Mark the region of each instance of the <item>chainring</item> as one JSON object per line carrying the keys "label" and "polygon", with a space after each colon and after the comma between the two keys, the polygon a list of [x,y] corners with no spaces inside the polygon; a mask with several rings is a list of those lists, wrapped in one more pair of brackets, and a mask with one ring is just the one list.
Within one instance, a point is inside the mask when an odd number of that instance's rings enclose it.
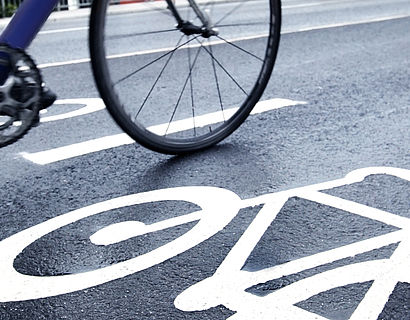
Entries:
{"label": "chainring", "polygon": [[4,44],[0,44],[0,67],[3,73],[9,72],[7,78],[0,87],[0,148],[15,142],[26,134],[34,124],[38,122],[39,112],[39,103],[42,91],[42,77],[35,63],[28,54],[21,50],[12,48]]}

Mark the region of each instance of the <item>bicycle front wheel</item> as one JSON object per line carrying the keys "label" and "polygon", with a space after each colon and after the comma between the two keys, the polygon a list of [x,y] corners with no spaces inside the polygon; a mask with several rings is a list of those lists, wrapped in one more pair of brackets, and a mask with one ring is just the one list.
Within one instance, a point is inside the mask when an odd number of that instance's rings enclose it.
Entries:
{"label": "bicycle front wheel", "polygon": [[155,151],[171,154],[187,153],[214,145],[232,133],[244,121],[260,98],[269,80],[275,61],[279,42],[281,18],[280,0],[197,0],[196,4],[209,22],[209,32],[203,32],[203,21],[191,4],[182,0],[176,0],[175,6],[182,20],[192,26],[193,30],[176,25],[175,15],[164,0],[138,3],[115,5],[109,0],[93,1],[90,24],[90,52],[94,77],[100,94],[113,118],[122,129],[140,144]]}

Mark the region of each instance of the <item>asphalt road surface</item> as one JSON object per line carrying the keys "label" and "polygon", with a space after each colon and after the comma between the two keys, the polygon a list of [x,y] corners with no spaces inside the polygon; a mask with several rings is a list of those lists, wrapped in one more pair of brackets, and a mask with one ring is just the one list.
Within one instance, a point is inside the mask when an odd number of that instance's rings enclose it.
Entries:
{"label": "asphalt road surface", "polygon": [[[283,34],[273,75],[262,99],[272,106],[269,111],[254,114],[228,139],[205,151],[182,157],[157,154],[131,142],[107,114],[95,88],[88,60],[87,42],[87,11],[53,16],[28,51],[40,65],[44,80],[58,93],[59,99],[42,117],[42,124],[16,143],[0,150],[0,319],[259,319],[410,319],[410,61],[410,3],[406,1],[289,1],[283,3]],[[148,49],[159,44],[146,42]],[[128,52],[126,45],[118,51]]]}

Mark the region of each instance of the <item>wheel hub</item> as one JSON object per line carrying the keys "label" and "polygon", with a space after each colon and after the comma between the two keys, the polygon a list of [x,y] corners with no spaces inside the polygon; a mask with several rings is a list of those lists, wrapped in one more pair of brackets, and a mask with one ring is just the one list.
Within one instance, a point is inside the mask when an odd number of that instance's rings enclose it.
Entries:
{"label": "wheel hub", "polygon": [[192,22],[188,21],[183,21],[183,22],[177,25],[177,28],[186,35],[192,35],[197,34],[201,35],[205,38],[209,38],[209,37],[218,35],[218,31],[216,28],[203,26],[201,27],[193,24]]}

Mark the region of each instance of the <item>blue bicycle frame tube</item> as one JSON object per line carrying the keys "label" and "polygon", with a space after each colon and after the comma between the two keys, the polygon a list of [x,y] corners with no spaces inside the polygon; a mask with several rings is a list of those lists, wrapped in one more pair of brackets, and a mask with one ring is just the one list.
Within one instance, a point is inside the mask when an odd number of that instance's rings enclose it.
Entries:
{"label": "blue bicycle frame tube", "polygon": [[26,49],[37,34],[58,2],[58,0],[26,0],[22,2],[17,11],[6,28],[2,33],[0,37],[0,43],[5,43],[13,48]]}
{"label": "blue bicycle frame tube", "polygon": [[[6,44],[11,47],[25,50],[30,44],[37,34],[43,25],[58,2],[58,0],[27,0],[23,1],[7,26],[0,36],[0,43]],[[4,66],[0,66],[0,83],[3,83],[7,77],[9,69]]]}

